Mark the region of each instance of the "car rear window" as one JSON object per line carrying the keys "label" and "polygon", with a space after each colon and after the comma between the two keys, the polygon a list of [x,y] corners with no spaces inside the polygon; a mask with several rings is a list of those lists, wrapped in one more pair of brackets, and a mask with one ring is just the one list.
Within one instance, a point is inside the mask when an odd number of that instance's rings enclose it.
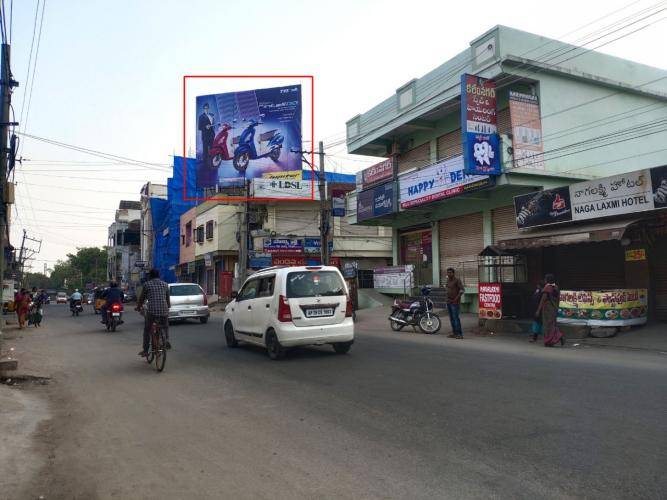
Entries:
{"label": "car rear window", "polygon": [[198,285],[181,285],[175,286],[170,287],[170,296],[181,296],[198,295],[202,295],[202,291]]}
{"label": "car rear window", "polygon": [[334,271],[299,271],[288,273],[287,277],[286,294],[288,298],[292,298],[322,296],[338,296],[346,294],[344,283],[338,273]]}

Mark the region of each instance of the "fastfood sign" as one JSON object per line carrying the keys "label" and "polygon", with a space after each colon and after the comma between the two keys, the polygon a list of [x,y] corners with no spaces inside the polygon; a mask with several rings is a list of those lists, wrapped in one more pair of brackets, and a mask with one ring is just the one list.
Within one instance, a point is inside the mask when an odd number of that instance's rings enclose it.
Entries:
{"label": "fastfood sign", "polygon": [[439,200],[449,198],[493,185],[490,176],[476,175],[469,175],[464,172],[462,155],[457,157],[442,161],[418,171],[414,171],[399,177],[400,208],[409,208]]}
{"label": "fastfood sign", "polygon": [[561,291],[558,313],[558,321],[563,323],[584,324],[590,326],[623,326],[644,324],[647,320],[648,302],[646,289],[618,289],[603,291]]}

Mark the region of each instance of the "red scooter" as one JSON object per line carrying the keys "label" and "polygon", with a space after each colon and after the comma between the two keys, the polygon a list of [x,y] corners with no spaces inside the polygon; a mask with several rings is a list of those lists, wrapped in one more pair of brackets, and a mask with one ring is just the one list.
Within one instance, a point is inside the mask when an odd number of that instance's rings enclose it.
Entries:
{"label": "red scooter", "polygon": [[216,135],[212,144],[209,149],[210,167],[213,169],[217,169],[220,165],[222,161],[233,159],[233,156],[230,154],[227,143],[229,132],[232,127],[228,123],[224,123],[219,131]]}

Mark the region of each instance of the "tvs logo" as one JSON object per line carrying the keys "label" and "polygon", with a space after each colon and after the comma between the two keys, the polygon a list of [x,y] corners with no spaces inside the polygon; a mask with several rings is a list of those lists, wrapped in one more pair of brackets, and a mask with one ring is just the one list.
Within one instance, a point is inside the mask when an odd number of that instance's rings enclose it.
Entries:
{"label": "tvs logo", "polygon": [[552,204],[552,210],[562,210],[566,208],[566,203],[565,199],[561,198],[560,194],[556,194],[556,196]]}

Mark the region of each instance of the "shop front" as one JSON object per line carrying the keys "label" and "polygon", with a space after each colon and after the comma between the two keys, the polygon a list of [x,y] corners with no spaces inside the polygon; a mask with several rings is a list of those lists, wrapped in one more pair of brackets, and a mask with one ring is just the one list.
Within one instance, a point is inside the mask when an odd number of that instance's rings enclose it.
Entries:
{"label": "shop front", "polygon": [[430,228],[420,228],[422,229],[404,230],[399,232],[400,244],[400,265],[411,265],[414,270],[414,276],[415,286],[432,284],[433,280],[432,236],[432,232]]}

